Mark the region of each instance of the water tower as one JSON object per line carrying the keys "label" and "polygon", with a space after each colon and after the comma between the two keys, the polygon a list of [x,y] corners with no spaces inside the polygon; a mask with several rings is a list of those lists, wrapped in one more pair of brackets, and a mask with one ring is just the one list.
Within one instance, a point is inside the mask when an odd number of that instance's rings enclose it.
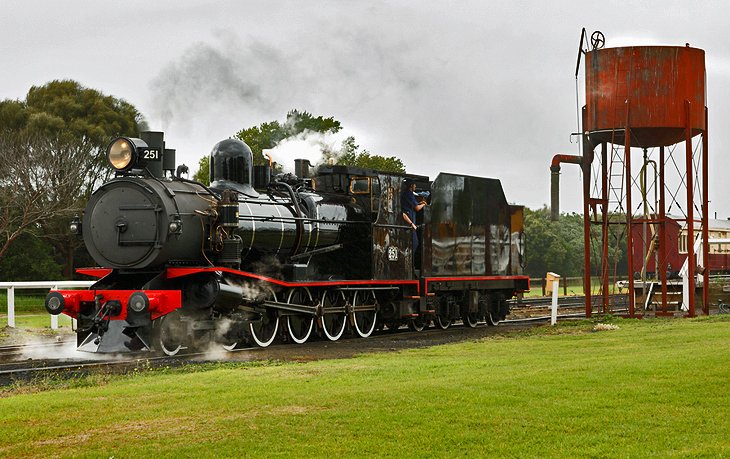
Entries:
{"label": "water tower", "polygon": [[[646,266],[653,266],[653,282],[661,291],[661,306],[654,309],[657,315],[674,313],[668,311],[667,277],[680,268],[668,264],[672,251],[686,250],[686,277],[689,281],[687,313],[694,317],[698,250],[708,260],[708,154],[704,51],[690,46],[639,46],[603,48],[603,36],[598,31],[592,35],[593,49],[583,49],[584,30],[578,56],[585,55],[585,105],[582,109],[582,156],[556,155],[551,168],[555,185],[561,162],[579,163],[583,170],[585,264],[584,279],[587,317],[593,312],[590,295],[592,280],[591,258],[601,261],[593,270],[600,279],[601,302],[598,312],[612,313],[609,294],[611,279],[616,277],[618,263],[628,266],[629,316],[637,316],[636,291],[646,297],[649,292]],[[671,224],[680,224],[686,241],[683,248],[666,235],[671,212]],[[707,313],[709,269],[701,270],[703,277],[703,306]],[[618,260],[616,247],[621,237],[625,237],[627,260]],[[557,214],[555,191],[553,217]]]}

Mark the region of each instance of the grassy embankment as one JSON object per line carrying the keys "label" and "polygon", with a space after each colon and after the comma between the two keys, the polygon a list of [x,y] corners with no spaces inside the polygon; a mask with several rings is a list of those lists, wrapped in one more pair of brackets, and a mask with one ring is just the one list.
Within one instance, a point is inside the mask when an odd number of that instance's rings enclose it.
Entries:
{"label": "grassy embankment", "polygon": [[20,387],[0,398],[0,457],[87,455],[91,457],[284,456],[452,456],[533,457],[730,456],[730,391],[726,390],[730,374],[729,341],[730,317],[716,317],[690,320],[613,320],[621,329],[591,333],[593,322],[571,323],[472,342],[415,350],[367,355],[352,359],[303,363],[227,365],[189,373],[169,371],[75,381],[79,387],[30,393]]}

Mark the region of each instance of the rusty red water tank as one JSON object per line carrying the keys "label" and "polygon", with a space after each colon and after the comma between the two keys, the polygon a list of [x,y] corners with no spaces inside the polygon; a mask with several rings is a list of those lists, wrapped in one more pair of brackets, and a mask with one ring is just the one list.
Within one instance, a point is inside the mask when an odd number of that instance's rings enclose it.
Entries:
{"label": "rusty red water tank", "polygon": [[586,129],[593,143],[610,142],[616,144],[625,144],[623,133],[627,123],[627,110],[629,110],[628,124],[631,130],[631,146],[642,147],[666,146],[684,141],[687,122],[685,112],[685,100],[690,102],[689,122],[693,136],[705,131],[705,50],[690,47],[652,46],[627,47],[598,49],[586,53]]}

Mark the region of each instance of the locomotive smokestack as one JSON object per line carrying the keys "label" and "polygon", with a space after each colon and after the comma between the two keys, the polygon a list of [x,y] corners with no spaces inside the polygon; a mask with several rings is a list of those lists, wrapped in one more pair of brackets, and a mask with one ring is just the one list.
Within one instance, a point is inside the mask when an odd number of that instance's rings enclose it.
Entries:
{"label": "locomotive smokestack", "polygon": [[268,163],[264,165],[253,165],[253,187],[258,190],[266,189],[269,184],[271,180],[271,169]]}

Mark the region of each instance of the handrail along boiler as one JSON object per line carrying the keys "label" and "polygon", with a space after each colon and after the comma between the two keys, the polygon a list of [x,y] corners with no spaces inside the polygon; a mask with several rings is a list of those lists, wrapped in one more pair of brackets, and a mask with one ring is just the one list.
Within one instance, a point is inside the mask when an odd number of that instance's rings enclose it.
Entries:
{"label": "handrail along boiler", "polygon": [[[175,170],[174,150],[165,149],[162,132],[143,132],[139,138],[116,138],[108,147],[107,156],[117,175],[93,193],[81,218],[75,218],[70,229],[81,237],[100,268],[78,270],[99,279],[89,290],[51,290],[44,303],[50,314],[64,313],[78,320],[77,337],[79,349],[102,352],[160,350],[172,356],[181,349],[215,341],[230,350],[246,342],[268,347],[277,337],[302,344],[314,335],[337,341],[347,331],[364,338],[377,329],[397,330],[402,324],[418,331],[431,324],[445,329],[457,320],[474,327],[481,319],[494,326],[510,312],[506,300],[529,288],[529,278],[523,275],[524,257],[523,207],[507,204],[499,180],[444,173],[431,182],[428,177],[343,166],[320,167],[311,172],[306,161],[297,161],[297,174],[273,174],[269,166],[254,166],[252,152],[244,142],[230,138],[215,145],[210,155],[210,187],[182,177],[182,166]],[[420,244],[414,253],[410,227],[402,219],[400,194],[404,180],[415,181],[419,190],[430,195],[430,204],[418,216]]]}

